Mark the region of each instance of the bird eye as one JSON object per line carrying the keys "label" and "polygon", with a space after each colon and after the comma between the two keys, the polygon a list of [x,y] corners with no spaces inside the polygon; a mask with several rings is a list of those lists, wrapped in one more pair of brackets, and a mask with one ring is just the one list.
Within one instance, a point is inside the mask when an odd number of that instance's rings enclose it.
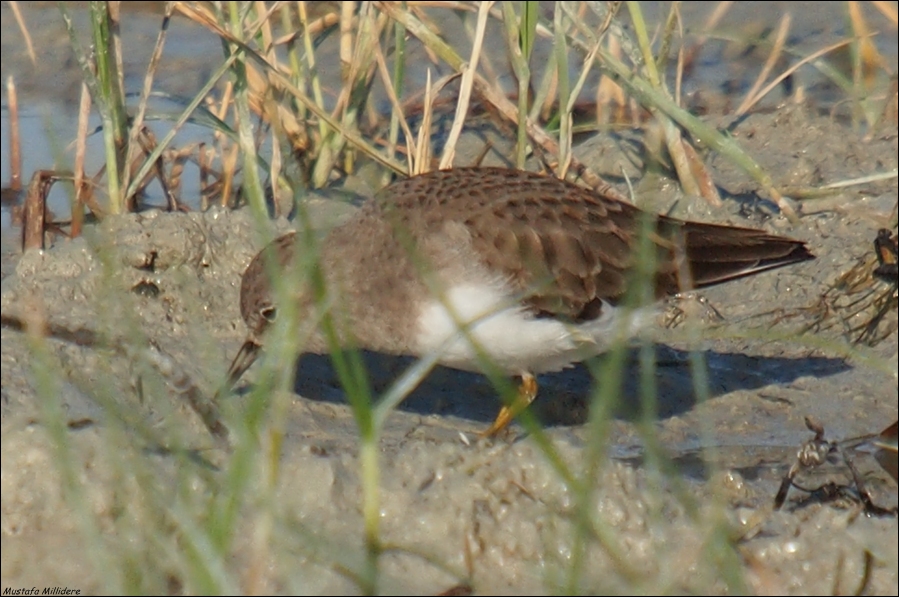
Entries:
{"label": "bird eye", "polygon": [[277,309],[274,307],[266,307],[260,311],[260,313],[264,319],[270,323],[275,321],[277,317]]}

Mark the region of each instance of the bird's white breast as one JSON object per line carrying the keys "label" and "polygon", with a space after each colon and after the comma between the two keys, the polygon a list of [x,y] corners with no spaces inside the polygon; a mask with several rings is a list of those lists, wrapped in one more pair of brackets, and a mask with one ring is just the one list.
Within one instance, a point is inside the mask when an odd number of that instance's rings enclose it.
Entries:
{"label": "bird's white breast", "polygon": [[514,299],[514,294],[501,283],[462,283],[448,288],[442,297],[429,299],[418,314],[418,354],[441,350],[440,364],[464,370],[481,370],[481,360],[473,343],[508,375],[516,375],[526,372],[536,373],[556,371],[608,349],[616,337],[625,338],[634,335],[649,318],[650,310],[639,310],[630,314],[627,322],[623,322],[624,310],[606,304],[599,319],[579,324],[574,324],[547,317],[536,318]]}

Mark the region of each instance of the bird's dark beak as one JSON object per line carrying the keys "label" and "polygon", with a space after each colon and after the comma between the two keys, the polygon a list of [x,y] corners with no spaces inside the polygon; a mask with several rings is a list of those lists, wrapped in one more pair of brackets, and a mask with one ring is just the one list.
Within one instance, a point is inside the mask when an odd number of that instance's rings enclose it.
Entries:
{"label": "bird's dark beak", "polygon": [[244,343],[235,357],[229,369],[227,380],[227,389],[233,387],[243,374],[255,361],[258,356],[261,346],[258,342],[252,339],[247,339]]}

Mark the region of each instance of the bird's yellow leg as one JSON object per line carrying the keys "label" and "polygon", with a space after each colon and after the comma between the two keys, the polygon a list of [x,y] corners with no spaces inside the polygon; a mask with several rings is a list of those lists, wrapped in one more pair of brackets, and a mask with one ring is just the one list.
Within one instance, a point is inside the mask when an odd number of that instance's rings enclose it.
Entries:
{"label": "bird's yellow leg", "polygon": [[507,406],[503,406],[491,426],[486,430],[480,433],[480,437],[494,437],[509,425],[515,417],[526,409],[531,403],[535,399],[538,389],[536,377],[530,373],[523,373],[521,376],[521,383],[518,388],[517,395],[511,404]]}

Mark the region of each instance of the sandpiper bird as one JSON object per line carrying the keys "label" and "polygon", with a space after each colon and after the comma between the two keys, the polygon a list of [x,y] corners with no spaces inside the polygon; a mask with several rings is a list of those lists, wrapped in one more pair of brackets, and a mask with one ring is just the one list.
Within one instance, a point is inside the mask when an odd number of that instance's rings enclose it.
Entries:
{"label": "sandpiper bird", "polygon": [[[504,407],[485,435],[494,435],[537,395],[536,373],[557,371],[608,349],[621,328],[622,304],[631,276],[642,226],[648,225],[655,261],[654,300],[813,258],[803,242],[752,229],[683,221],[663,216],[651,216],[632,205],[558,179],[524,171],[496,168],[461,168],[427,173],[393,183],[364,204],[349,220],[330,231],[318,247],[320,270],[340,345],[384,353],[421,356],[442,347],[438,362],[453,368],[481,372],[484,354],[505,374],[522,377],[515,407]],[[250,332],[229,370],[229,386],[234,384],[255,359],[277,317],[278,302],[268,273],[290,267],[300,251],[293,232],[275,240],[254,258],[241,279],[241,312]],[[316,313],[316,303],[309,283],[289,292],[303,313]],[[329,352],[329,345],[321,331],[313,331],[303,351],[321,354]]]}

